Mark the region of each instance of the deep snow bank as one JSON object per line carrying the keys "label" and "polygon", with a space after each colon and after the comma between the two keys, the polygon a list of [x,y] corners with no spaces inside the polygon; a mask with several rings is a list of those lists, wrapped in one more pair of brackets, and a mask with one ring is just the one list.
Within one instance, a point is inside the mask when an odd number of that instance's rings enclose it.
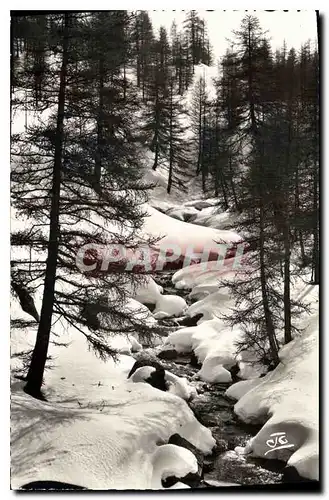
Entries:
{"label": "deep snow bank", "polygon": [[[215,444],[210,431],[199,423],[184,400],[169,392],[163,392],[144,383],[132,383],[127,380],[127,376],[136,360],[130,356],[120,354],[116,363],[111,360],[104,362],[96,357],[89,349],[83,335],[72,328],[63,329],[61,322],[55,322],[53,330],[61,337],[51,337],[58,342],[69,344],[65,347],[51,343],[49,349],[50,361],[46,364],[53,369],[46,369],[44,391],[49,402],[43,402],[33,399],[22,391],[23,383],[13,379],[12,394],[11,423],[12,442],[11,449],[11,487],[16,489],[32,481],[44,480],[65,482],[93,489],[148,489],[159,483],[159,457],[176,472],[177,477],[185,474],[187,465],[180,467],[180,461],[172,462],[173,453],[169,459],[164,451],[155,455],[158,443],[164,444],[175,431],[187,439],[205,453],[209,453]],[[22,361],[17,354],[33,348],[36,332],[32,327],[25,330],[12,328],[11,335],[12,368],[20,368]],[[13,298],[12,316],[27,318]],[[114,336],[110,343],[116,346],[122,342],[122,336]],[[132,300],[130,306],[140,305]],[[152,470],[156,466],[157,474]]]}
{"label": "deep snow bank", "polygon": [[[22,391],[22,383],[13,379],[11,421],[12,444],[11,449],[11,487],[16,489],[27,483],[40,480],[59,481],[78,485],[93,489],[149,489],[160,483],[161,463],[165,466],[163,472],[175,470],[177,477],[184,476],[189,463],[182,464],[178,450],[176,463],[172,452],[169,459],[164,450],[156,455],[157,444],[166,442],[171,435],[176,432],[187,439],[205,453],[210,453],[215,443],[210,431],[199,423],[186,403],[182,398],[168,392],[163,392],[144,383],[132,383],[127,380],[127,375],[135,361],[131,356],[119,355],[117,364],[112,361],[102,362],[88,348],[83,336],[73,329],[62,334],[61,340],[69,343],[68,348],[50,345],[49,353],[52,357],[52,369],[46,371],[44,390],[50,402],[43,402],[33,399]],[[12,334],[12,355],[33,346],[35,331],[26,332],[13,329]],[[17,367],[21,359],[15,358],[12,364]]]}
{"label": "deep snow bank", "polygon": [[[282,348],[280,352],[280,363],[277,368],[258,381],[239,382],[228,389],[227,395],[239,399],[234,408],[235,412],[242,421],[250,423],[265,423],[257,435],[240,451],[244,453],[251,453],[255,456],[284,460],[290,466],[294,466],[301,476],[312,479],[319,479],[319,444],[318,440],[319,416],[318,412],[319,404],[319,358],[318,345],[319,323],[318,312],[306,320],[307,327],[301,335],[290,343]],[[253,386],[251,389],[247,384]]]}
{"label": "deep snow bank", "polygon": [[[205,453],[209,453],[215,444],[210,431],[198,423],[189,407],[181,398],[155,389],[145,384],[127,384],[117,388],[107,387],[107,397],[103,400],[78,409],[71,406],[38,401],[19,391],[13,391],[12,396],[11,424],[12,436],[11,463],[11,480],[12,488],[16,489],[29,482],[41,480],[60,481],[79,485],[92,489],[149,489],[159,484],[162,472],[167,473],[168,461],[163,453],[160,461],[157,443],[167,441],[172,433],[178,433],[187,439]],[[176,463],[170,460],[171,470],[181,477],[190,471],[178,459]]]}

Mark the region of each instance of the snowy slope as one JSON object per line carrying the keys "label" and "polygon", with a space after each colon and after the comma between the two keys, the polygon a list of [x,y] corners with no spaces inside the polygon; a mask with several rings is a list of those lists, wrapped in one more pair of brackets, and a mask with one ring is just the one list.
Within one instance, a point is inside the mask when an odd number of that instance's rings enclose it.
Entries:
{"label": "snowy slope", "polygon": [[[130,384],[126,383],[116,389],[107,388],[107,395],[103,402],[90,402],[88,406],[76,409],[72,404],[46,403],[35,400],[22,392],[13,390],[12,397],[11,423],[12,433],[11,480],[12,488],[16,489],[31,481],[43,480],[60,481],[83,486],[92,489],[148,489],[154,486],[154,481],[160,477],[162,471],[153,456],[157,449],[157,443],[166,441],[173,433],[178,432],[206,452],[210,452],[214,445],[214,441],[209,431],[197,422],[192,412],[181,398],[155,389],[146,384]],[[178,473],[181,465],[179,461],[173,465]],[[186,474],[186,466],[180,475]]]}
{"label": "snowy slope", "polygon": [[[12,441],[11,473],[12,485],[15,489],[31,481],[42,480],[60,481],[79,485],[94,489],[147,489],[153,487],[155,481],[159,484],[159,461],[154,462],[158,443],[165,443],[172,433],[177,432],[206,453],[210,452],[215,443],[209,430],[200,425],[183,399],[172,394],[163,392],[144,383],[133,383],[127,380],[127,375],[135,360],[129,356],[120,356],[117,365],[113,361],[103,362],[88,350],[82,335],[73,331],[66,334],[72,340],[68,348],[51,346],[50,353],[53,357],[53,368],[45,373],[45,390],[49,402],[40,402],[23,393],[21,382],[13,381],[11,419]],[[23,337],[22,332],[13,331],[13,351],[26,346],[28,338],[32,341],[31,335]],[[180,461],[172,465],[179,476]],[[186,475],[186,465],[181,474]]]}
{"label": "snowy slope", "polygon": [[150,206],[147,208],[149,216],[145,220],[143,231],[155,237],[162,237],[161,242],[170,243],[175,243],[183,248],[189,246],[203,248],[207,245],[215,246],[214,242],[218,242],[222,241],[228,243],[237,242],[242,241],[238,234],[233,231],[217,230],[200,226],[197,228],[190,224],[171,218]]}

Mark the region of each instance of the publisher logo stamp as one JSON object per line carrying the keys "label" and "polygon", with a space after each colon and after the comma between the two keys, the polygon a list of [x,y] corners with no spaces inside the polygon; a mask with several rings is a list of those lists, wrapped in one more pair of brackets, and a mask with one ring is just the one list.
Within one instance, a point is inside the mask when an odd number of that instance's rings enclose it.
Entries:
{"label": "publisher logo stamp", "polygon": [[270,440],[269,438],[266,442],[267,445],[270,449],[263,455],[265,456],[273,451],[281,449],[290,448],[294,447],[294,444],[289,443],[285,432],[278,432],[270,435]]}

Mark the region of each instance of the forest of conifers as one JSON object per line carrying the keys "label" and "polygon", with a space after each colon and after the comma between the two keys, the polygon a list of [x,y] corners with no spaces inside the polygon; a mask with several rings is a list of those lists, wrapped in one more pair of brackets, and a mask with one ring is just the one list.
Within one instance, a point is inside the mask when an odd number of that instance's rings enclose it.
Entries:
{"label": "forest of conifers", "polygon": [[[221,207],[239,213],[239,230],[254,252],[254,267],[251,276],[229,284],[238,304],[228,321],[245,324],[248,342],[255,346],[260,338],[260,350],[265,350],[264,338],[269,339],[270,361],[278,362],[277,328],[284,328],[286,343],[292,339],[292,317],[305,306],[290,299],[290,286],[294,275],[312,270],[312,282],[319,283],[319,57],[317,45],[311,41],[299,47],[273,50],[268,33],[264,32],[256,16],[246,15],[233,33],[226,52],[215,61],[205,23],[196,11],[189,11],[181,28],[174,23],[169,34],[163,26],[156,32],[146,11],[110,11],[13,16],[11,32],[12,205],[20,216],[33,218],[33,226],[12,234],[12,246],[30,248],[30,256],[12,260],[13,286],[21,301],[30,300],[37,287],[44,285],[43,303],[40,317],[33,313],[39,323],[37,340],[27,377],[30,393],[37,394],[41,386],[53,314],[63,316],[70,324],[87,326],[90,330],[87,339],[104,357],[112,352],[106,346],[106,333],[116,331],[125,320],[125,328],[147,330],[146,325],[128,316],[119,306],[125,292],[125,275],[94,277],[83,282],[75,266],[76,250],[83,241],[93,241],[106,244],[110,237],[119,238],[116,224],[129,229],[124,235],[120,232],[120,243],[134,246],[136,233],[143,223],[143,204],[151,187],[144,180],[145,157],[150,169],[165,169],[168,195],[175,189],[184,190],[189,180],[198,177],[205,195],[217,197]],[[14,125],[18,112],[34,119],[17,132]],[[206,66],[217,66],[218,71],[210,89],[206,74]],[[204,65],[204,75],[195,79],[195,68]],[[104,295],[109,296],[109,291],[115,291],[112,302],[103,304]],[[105,309],[112,313],[99,323],[99,316]],[[105,236],[104,229],[107,222],[113,224]],[[254,302],[259,291],[261,300]]]}

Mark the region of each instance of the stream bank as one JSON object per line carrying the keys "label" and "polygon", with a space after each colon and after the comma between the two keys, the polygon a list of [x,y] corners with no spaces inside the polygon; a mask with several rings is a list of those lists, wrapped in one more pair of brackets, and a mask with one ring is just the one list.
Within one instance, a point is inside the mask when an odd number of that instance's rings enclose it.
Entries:
{"label": "stream bank", "polygon": [[[212,434],[216,441],[217,445],[212,455],[204,458],[204,474],[203,479],[197,487],[202,488],[209,486],[214,487],[217,482],[244,485],[258,485],[282,483],[289,480],[284,473],[285,463],[274,460],[260,459],[239,455],[233,450],[238,446],[245,446],[246,442],[258,432],[261,426],[247,425],[238,420],[234,412],[234,401],[225,396],[225,392],[230,385],[239,379],[233,376],[233,382],[229,384],[209,384],[200,380],[196,381],[194,377],[199,370],[194,356],[190,354],[183,355],[175,353],[174,349],[170,350],[165,358],[159,354],[159,349],[146,347],[140,352],[133,355],[136,360],[150,360],[159,362],[165,369],[180,377],[186,377],[191,385],[194,385],[199,395],[188,403],[199,422],[211,430]],[[172,283],[173,272],[152,276],[157,284],[163,286],[164,294],[181,295],[190,306],[191,302],[188,296],[190,290],[176,290]],[[171,331],[177,330],[177,325],[187,320],[187,315],[179,318],[158,320]]]}

